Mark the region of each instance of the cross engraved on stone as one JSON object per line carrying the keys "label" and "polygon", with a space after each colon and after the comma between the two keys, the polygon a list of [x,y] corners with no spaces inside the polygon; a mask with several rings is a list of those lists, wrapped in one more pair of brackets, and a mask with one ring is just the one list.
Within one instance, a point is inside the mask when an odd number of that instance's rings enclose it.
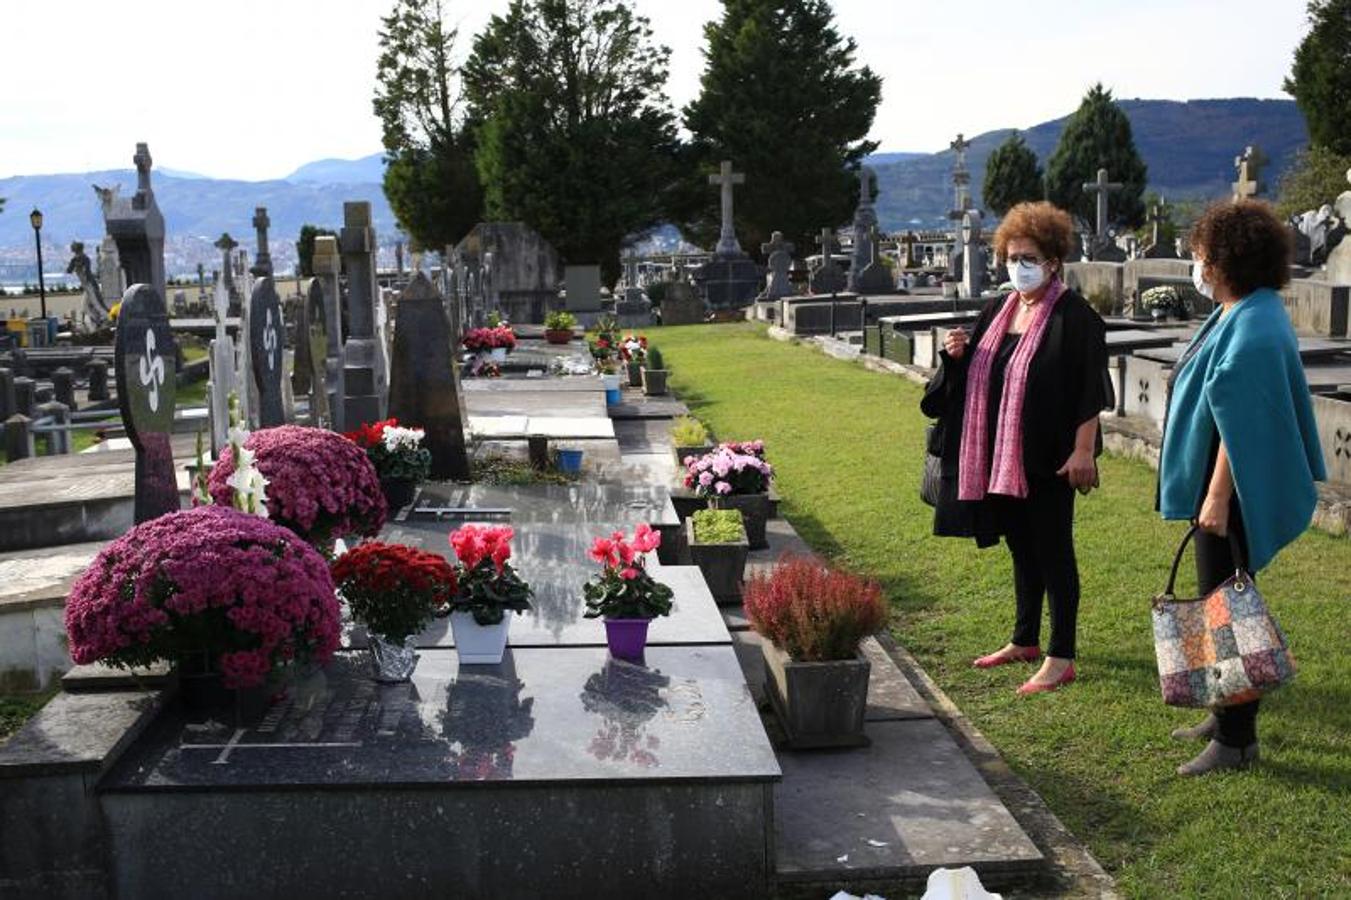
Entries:
{"label": "cross engraved on stone", "polygon": [[717,255],[740,255],[742,250],[736,237],[733,222],[733,186],[745,183],[745,174],[733,172],[733,163],[725,160],[721,162],[719,174],[708,176],[709,184],[721,186],[721,231],[716,250]]}
{"label": "cross engraved on stone", "polygon": [[147,329],[145,335],[145,354],[139,361],[139,378],[142,385],[148,388],[148,404],[152,412],[157,412],[159,405],[159,387],[165,379],[164,359],[156,353],[156,338],[153,330]]}
{"label": "cross engraved on stone", "polygon": [[1269,160],[1257,145],[1248,145],[1240,156],[1236,157],[1234,161],[1238,179],[1233,185],[1233,199],[1237,201],[1258,195],[1263,190],[1259,178],[1261,169]]}
{"label": "cross engraved on stone", "polygon": [[1096,226],[1095,239],[1100,242],[1106,239],[1108,212],[1108,195],[1123,189],[1123,183],[1112,182],[1108,181],[1108,171],[1104,168],[1098,168],[1095,182],[1083,183],[1083,190],[1088,193],[1096,194]]}

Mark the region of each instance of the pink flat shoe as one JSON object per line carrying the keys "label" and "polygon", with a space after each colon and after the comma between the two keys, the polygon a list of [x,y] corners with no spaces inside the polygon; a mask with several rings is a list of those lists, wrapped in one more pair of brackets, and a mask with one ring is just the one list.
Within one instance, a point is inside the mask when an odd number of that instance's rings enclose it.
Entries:
{"label": "pink flat shoe", "polygon": [[1008,664],[1020,662],[1037,662],[1041,657],[1041,650],[1038,646],[1029,648],[1020,648],[1009,654],[998,652],[981,657],[973,661],[972,665],[977,668],[986,669]]}
{"label": "pink flat shoe", "polygon": [[1029,695],[1038,693],[1054,691],[1063,686],[1072,683],[1076,678],[1076,672],[1072,662],[1056,681],[1047,683],[1040,683],[1029,680],[1017,689],[1017,695]]}

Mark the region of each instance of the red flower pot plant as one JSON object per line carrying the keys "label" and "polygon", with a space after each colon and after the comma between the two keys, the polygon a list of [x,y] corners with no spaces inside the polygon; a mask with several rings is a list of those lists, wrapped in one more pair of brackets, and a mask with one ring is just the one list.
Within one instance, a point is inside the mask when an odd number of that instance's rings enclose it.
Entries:
{"label": "red flower pot plant", "polygon": [[673,593],[670,587],[655,580],[646,569],[646,555],[660,547],[661,535],[646,523],[639,523],[631,539],[622,530],[605,537],[597,537],[587,555],[602,566],[602,570],[585,584],[583,590],[586,606],[585,618],[604,618],[608,645],[612,656],[635,661],[641,661],[646,644],[648,625],[654,617],[670,615]]}
{"label": "red flower pot plant", "polygon": [[510,622],[507,612],[521,613],[530,609],[533,591],[509,563],[514,530],[510,527],[467,524],[451,534],[449,540],[458,561],[455,570],[457,586],[447,606],[459,662],[463,664],[497,664],[501,662],[507,645]]}

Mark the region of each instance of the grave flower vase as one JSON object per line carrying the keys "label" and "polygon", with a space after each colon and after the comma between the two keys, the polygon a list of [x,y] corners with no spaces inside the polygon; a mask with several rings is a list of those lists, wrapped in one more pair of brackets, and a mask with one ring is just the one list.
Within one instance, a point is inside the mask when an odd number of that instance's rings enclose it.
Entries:
{"label": "grave flower vase", "polygon": [[626,363],[627,371],[628,381],[629,387],[643,387],[642,368],[642,364],[635,360]]}
{"label": "grave flower vase", "polygon": [[641,662],[644,656],[650,619],[605,618],[607,645],[612,656],[624,660]]}
{"label": "grave flower vase", "polygon": [[386,499],[389,512],[392,515],[412,503],[416,494],[418,482],[411,479],[381,478],[380,482],[382,491]]}
{"label": "grave flower vase", "polygon": [[471,612],[452,612],[449,616],[458,659],[461,664],[478,664],[495,665],[501,662],[507,645],[511,618],[509,613],[503,615],[501,622],[487,625],[479,625]]}
{"label": "grave flower vase", "polygon": [[698,566],[715,600],[720,603],[735,603],[740,601],[745,567],[749,549],[749,542],[745,537],[734,543],[697,543],[695,536],[694,522],[692,518],[685,521],[685,536],[692,562]]}
{"label": "grave flower vase", "polygon": [[860,652],[852,659],[821,662],[795,662],[780,648],[767,640],[761,643],[765,664],[766,688],[776,715],[788,736],[790,746],[796,749],[862,746],[870,743],[863,730],[871,665]]}
{"label": "grave flower vase", "polygon": [[375,681],[383,683],[396,683],[409,681],[415,669],[419,657],[415,650],[415,635],[410,635],[402,640],[397,641],[391,640],[382,635],[372,633],[368,635],[368,645],[370,653],[372,676]]}
{"label": "grave flower vase", "polygon": [[667,378],[668,370],[662,369],[653,369],[643,368],[642,373],[642,387],[644,395],[653,396],[660,396],[667,394]]}
{"label": "grave flower vase", "polygon": [[710,498],[708,504],[711,509],[737,509],[741,512],[749,543],[749,550],[768,549],[767,532],[767,522],[770,517],[771,506],[768,491],[751,494],[735,494]]}

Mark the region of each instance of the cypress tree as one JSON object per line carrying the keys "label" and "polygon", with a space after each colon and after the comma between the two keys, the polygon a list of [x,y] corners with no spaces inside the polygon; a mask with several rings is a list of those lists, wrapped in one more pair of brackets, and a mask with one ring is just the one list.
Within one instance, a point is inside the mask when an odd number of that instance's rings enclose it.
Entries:
{"label": "cypress tree", "polygon": [[1147,169],[1134,144],[1129,118],[1114,101],[1110,91],[1097,83],[1086,95],[1077,111],[1069,119],[1056,148],[1049,159],[1045,177],[1047,199],[1091,225],[1096,219],[1096,196],[1083,190],[1084,183],[1095,181],[1098,168],[1106,168],[1111,181],[1123,183],[1123,190],[1108,195],[1109,221],[1136,228],[1144,222],[1146,213],[1143,200],[1147,177]]}
{"label": "cypress tree", "polygon": [[1311,30],[1296,50],[1291,73],[1284,81],[1283,89],[1293,97],[1306,118],[1312,145],[1326,148],[1337,154],[1351,155],[1351,0],[1311,0],[1307,8]]}
{"label": "cypress tree", "polygon": [[1035,153],[1028,147],[1019,133],[1015,130],[1003,143],[992,152],[987,161],[982,194],[984,205],[998,216],[1003,217],[1010,208],[1022,202],[1039,200],[1044,197],[1043,174]]}

